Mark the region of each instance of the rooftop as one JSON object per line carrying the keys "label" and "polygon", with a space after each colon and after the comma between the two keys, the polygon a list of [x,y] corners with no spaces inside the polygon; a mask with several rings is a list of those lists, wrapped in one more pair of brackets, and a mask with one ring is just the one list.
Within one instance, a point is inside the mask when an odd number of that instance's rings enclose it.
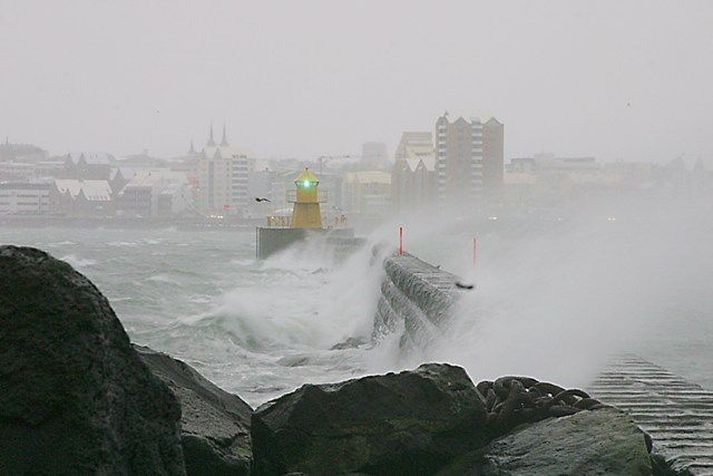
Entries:
{"label": "rooftop", "polygon": [[80,193],[84,194],[85,198],[91,201],[111,201],[111,188],[107,180],[85,180],[63,179],[55,179],[54,183],[60,193],[69,193],[72,198],[76,198]]}

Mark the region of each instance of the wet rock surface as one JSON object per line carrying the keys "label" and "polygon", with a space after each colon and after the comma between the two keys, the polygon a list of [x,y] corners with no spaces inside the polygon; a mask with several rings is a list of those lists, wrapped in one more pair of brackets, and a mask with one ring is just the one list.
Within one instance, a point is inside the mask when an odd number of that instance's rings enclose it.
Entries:
{"label": "wet rock surface", "polygon": [[178,399],[182,408],[181,427],[181,434],[187,475],[244,475],[249,474],[252,457],[250,430],[251,407],[237,396],[224,391],[203,377],[192,367],[181,361],[146,347],[134,345],[141,358],[156,376],[166,383]]}
{"label": "wet rock surface", "polygon": [[561,418],[551,418],[526,426],[490,443],[486,448],[469,453],[459,458],[439,473],[439,476],[472,475],[484,476],[573,475],[652,475],[651,462],[644,433],[636,426],[631,418],[621,411],[611,407],[604,407]]}
{"label": "wet rock surface", "polygon": [[179,429],[180,407],[172,392],[147,369],[130,345],[129,339],[106,299],[90,281],[67,264],[33,248],[0,246],[0,439],[0,474],[185,474]]}
{"label": "wet rock surface", "polygon": [[473,385],[463,369],[446,364],[426,364],[413,371],[367,377],[329,385],[305,385],[296,391],[265,404],[254,412],[252,430],[255,460],[255,474],[374,474],[511,475],[551,474],[574,475],[599,474],[651,474],[651,441],[624,412],[602,404],[581,390],[567,389],[531,378],[509,376]]}
{"label": "wet rock surface", "polygon": [[267,403],[257,409],[251,421],[256,474],[282,474],[292,472],[302,472],[313,475],[355,473],[378,474],[432,474],[455,456],[486,443],[484,403],[463,368],[443,364],[426,364],[413,371],[366,377],[334,384],[320,385],[305,385],[294,392]]}

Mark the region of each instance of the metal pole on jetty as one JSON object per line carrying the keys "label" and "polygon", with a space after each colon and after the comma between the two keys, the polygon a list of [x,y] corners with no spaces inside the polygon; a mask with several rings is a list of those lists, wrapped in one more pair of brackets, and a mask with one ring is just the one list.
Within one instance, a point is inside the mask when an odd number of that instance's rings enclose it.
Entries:
{"label": "metal pole on jetty", "polygon": [[398,255],[401,256],[403,255],[403,226],[399,226],[399,244]]}
{"label": "metal pole on jetty", "polygon": [[476,268],[477,258],[477,236],[474,236],[473,239],[473,266],[474,270]]}

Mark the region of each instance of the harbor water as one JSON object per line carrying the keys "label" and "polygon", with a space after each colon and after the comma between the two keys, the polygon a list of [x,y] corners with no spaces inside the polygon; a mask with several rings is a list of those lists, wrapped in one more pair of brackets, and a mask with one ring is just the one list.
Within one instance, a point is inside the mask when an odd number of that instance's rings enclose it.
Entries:
{"label": "harbor water", "polygon": [[240,396],[255,406],[308,382],[326,382],[414,366],[423,361],[446,361],[465,366],[474,381],[506,374],[525,374],[569,386],[586,384],[611,352],[632,351],[702,385],[713,389],[713,262],[711,255],[711,218],[690,221],[687,217],[663,229],[658,222],[628,224],[632,217],[604,215],[583,227],[566,220],[541,221],[534,232],[528,221],[488,216],[480,227],[476,269],[473,265],[471,228],[453,220],[449,226],[420,227],[417,219],[405,220],[407,250],[478,285],[472,292],[466,292],[451,324],[433,337],[431,346],[406,355],[398,348],[399,335],[384,337],[378,344],[330,350],[350,337],[369,339],[384,273],[371,248],[393,239],[395,223],[372,232],[367,246],[345,261],[336,261],[318,244],[292,249],[263,261],[255,260],[255,233],[247,231],[183,231],[172,228],[142,229],[0,228],[0,243],[36,246],[65,261],[90,278],[107,297],[133,341],[184,359],[221,387]]}

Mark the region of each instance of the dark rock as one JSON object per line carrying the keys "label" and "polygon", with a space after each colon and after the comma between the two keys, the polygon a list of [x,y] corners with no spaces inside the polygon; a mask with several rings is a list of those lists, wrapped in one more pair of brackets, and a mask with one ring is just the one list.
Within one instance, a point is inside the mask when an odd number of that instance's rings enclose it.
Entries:
{"label": "dark rock", "polygon": [[37,249],[2,245],[0,252],[0,474],[185,474],[179,430],[180,408],[176,399],[167,387],[149,371],[131,347],[129,339],[106,299],[90,281],[67,264]]}
{"label": "dark rock", "polygon": [[334,384],[320,385],[305,385],[294,392],[262,405],[253,415],[252,424],[253,449],[256,474],[306,473],[311,475],[355,473],[380,474],[431,474],[455,456],[484,445],[488,440],[483,431],[485,416],[484,404],[470,379],[462,368],[444,364],[426,364],[413,371],[366,377]]}
{"label": "dark rock", "polygon": [[471,452],[458,458],[440,472],[438,476],[465,475],[492,476],[541,475],[652,475],[652,468],[644,434],[626,414],[612,407],[603,407],[561,418],[551,418],[532,424],[494,441],[485,448]]}
{"label": "dark rock", "polygon": [[163,353],[156,352],[147,347],[134,346],[140,356],[155,375],[168,385],[180,402],[182,411],[181,432],[186,470],[188,475],[244,475],[249,473],[252,457],[250,437],[250,420],[252,413],[251,407],[237,396],[224,391],[206,379],[190,366]]}

